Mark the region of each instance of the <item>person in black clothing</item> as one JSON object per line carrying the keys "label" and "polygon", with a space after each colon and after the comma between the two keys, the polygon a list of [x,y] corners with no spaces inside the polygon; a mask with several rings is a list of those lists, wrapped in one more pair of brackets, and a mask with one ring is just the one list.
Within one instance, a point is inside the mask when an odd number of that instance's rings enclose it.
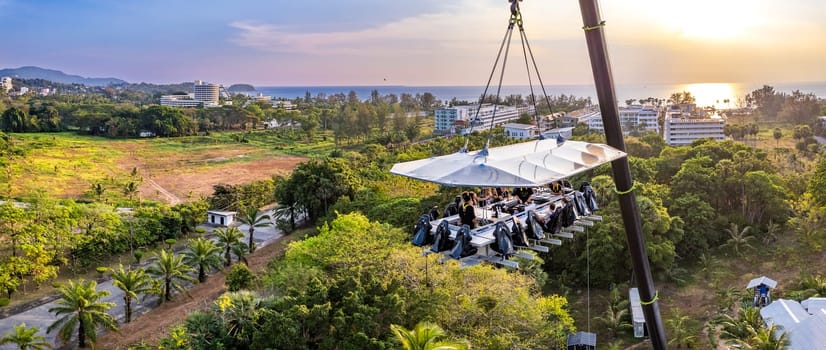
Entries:
{"label": "person in black clothing", "polygon": [[523,187],[521,188],[516,188],[513,190],[513,194],[517,196],[520,199],[521,203],[526,204],[530,202],[532,197],[534,193],[533,189],[528,187]]}
{"label": "person in black clothing", "polygon": [[468,225],[473,230],[476,226],[476,218],[475,209],[472,203],[472,199],[469,193],[466,192],[462,194],[462,198],[464,201],[460,214],[461,225]]}
{"label": "person in black clothing", "polygon": [[439,218],[439,211],[438,206],[434,206],[429,212],[429,216],[431,221]]}
{"label": "person in black clothing", "polygon": [[561,181],[555,181],[549,185],[550,190],[553,195],[560,195],[564,194],[563,185]]}
{"label": "person in black clothing", "polygon": [[498,197],[498,199],[497,201],[501,200],[505,200],[508,199],[509,195],[509,192],[501,187],[498,187],[494,190],[496,190],[496,197]]}
{"label": "person in black clothing", "polygon": [[455,215],[460,214],[461,202],[462,198],[460,196],[456,196],[454,200],[454,203],[449,204],[446,208],[443,217],[447,218],[447,217]]}

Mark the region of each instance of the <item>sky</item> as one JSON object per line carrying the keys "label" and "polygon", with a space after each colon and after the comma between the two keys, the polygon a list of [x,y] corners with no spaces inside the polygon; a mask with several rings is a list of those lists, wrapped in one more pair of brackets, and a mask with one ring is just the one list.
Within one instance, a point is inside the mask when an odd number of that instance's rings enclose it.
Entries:
{"label": "sky", "polygon": [[[260,86],[368,85],[485,85],[506,29],[510,11],[505,0],[243,0],[236,1],[190,0],[0,0],[0,69],[32,65],[89,77],[114,77],[133,82],[174,83],[199,79],[223,84],[248,83]],[[743,83],[826,82],[826,0],[603,0],[600,5],[616,84]],[[525,29],[544,84],[587,84],[593,82],[577,1],[524,0],[521,4]],[[526,85],[528,77],[517,32],[514,36],[503,84]]]}

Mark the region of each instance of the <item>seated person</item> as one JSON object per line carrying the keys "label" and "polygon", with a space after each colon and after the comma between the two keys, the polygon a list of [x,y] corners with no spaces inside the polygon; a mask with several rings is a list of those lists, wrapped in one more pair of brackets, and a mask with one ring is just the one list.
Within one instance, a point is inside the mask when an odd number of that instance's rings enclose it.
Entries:
{"label": "seated person", "polygon": [[496,190],[496,197],[498,197],[500,201],[501,200],[506,200],[509,198],[509,194],[507,190],[506,190],[501,187],[497,187]]}
{"label": "seated person", "polygon": [[468,225],[473,230],[476,226],[476,217],[475,208],[472,204],[472,196],[466,192],[462,194],[462,198],[464,202],[462,205],[461,210],[459,215],[460,219],[462,225]]}
{"label": "seated person", "polygon": [[561,181],[553,181],[549,186],[552,195],[560,195],[564,194],[564,187]]}
{"label": "seated person", "polygon": [[431,221],[439,218],[439,211],[438,206],[433,206],[433,207],[429,212],[429,216]]}
{"label": "seated person", "polygon": [[534,193],[534,189],[527,187],[522,187],[520,188],[516,188],[513,190],[513,194],[518,197],[522,204],[526,204],[530,202]]}
{"label": "seated person", "polygon": [[479,202],[479,206],[486,206],[496,202],[497,201],[495,195],[494,197],[493,192],[490,188],[486,188],[482,190],[481,194],[478,199]]}
{"label": "seated person", "polygon": [[456,196],[454,200],[454,203],[449,204],[446,208],[443,217],[447,218],[448,217],[459,214],[461,206],[461,202],[462,198],[460,196]]}

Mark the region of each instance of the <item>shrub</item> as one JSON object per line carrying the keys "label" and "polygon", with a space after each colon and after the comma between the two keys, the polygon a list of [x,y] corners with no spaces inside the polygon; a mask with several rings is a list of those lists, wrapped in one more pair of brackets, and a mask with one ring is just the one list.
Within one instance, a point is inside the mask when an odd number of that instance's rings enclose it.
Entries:
{"label": "shrub", "polygon": [[137,264],[140,264],[141,260],[144,255],[144,252],[140,250],[135,250],[133,254],[134,257]]}
{"label": "shrub", "polygon": [[238,291],[244,289],[248,289],[252,284],[255,278],[254,274],[252,273],[246,265],[242,264],[233,265],[230,271],[226,277],[226,282],[227,290],[231,292]]}
{"label": "shrub", "polygon": [[206,229],[201,227],[197,227],[195,230],[196,233],[200,234],[204,234],[206,231]]}
{"label": "shrub", "polygon": [[10,301],[10,299],[5,297],[1,297],[3,298],[0,298],[0,307],[4,307],[9,305]]}

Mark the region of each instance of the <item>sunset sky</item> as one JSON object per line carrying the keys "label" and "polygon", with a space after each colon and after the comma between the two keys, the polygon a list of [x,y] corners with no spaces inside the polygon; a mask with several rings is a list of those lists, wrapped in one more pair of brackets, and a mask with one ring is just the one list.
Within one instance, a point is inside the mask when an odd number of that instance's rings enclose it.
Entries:
{"label": "sunset sky", "polygon": [[[162,83],[201,80],[228,84],[241,82],[264,85],[484,85],[505,31],[509,13],[506,0],[364,0],[226,1],[0,0],[0,27],[3,31],[0,68],[34,65],[90,77],[116,77],[132,82]],[[826,81],[826,0],[627,0],[601,1],[616,83],[680,83],[713,82],[767,83]],[[578,1],[525,0],[522,4],[525,26],[545,84],[582,84],[592,82]],[[519,85],[528,83],[519,42],[515,40],[505,84]]]}

